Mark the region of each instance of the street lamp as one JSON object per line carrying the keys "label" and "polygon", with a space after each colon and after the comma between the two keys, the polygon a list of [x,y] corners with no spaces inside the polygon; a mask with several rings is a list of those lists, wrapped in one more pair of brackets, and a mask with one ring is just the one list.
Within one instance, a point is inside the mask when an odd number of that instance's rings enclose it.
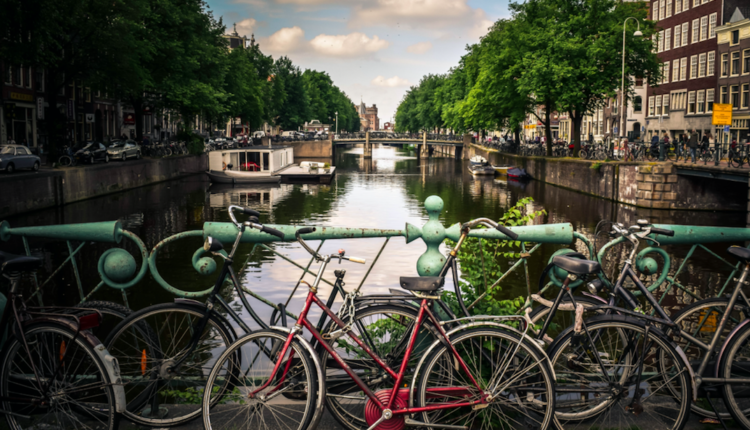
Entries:
{"label": "street lamp", "polygon": [[338,135],[338,112],[335,112],[336,118],[336,135]]}
{"label": "street lamp", "polygon": [[637,25],[637,30],[632,34],[636,37],[641,37],[642,33],[640,30],[640,24],[638,19],[633,17],[629,17],[625,19],[623,26],[623,41],[622,62],[622,66],[621,101],[620,126],[620,136],[622,136],[625,130],[624,125],[625,125],[626,105],[626,97],[624,92],[625,88],[625,55],[626,33],[627,24],[628,20],[632,19],[636,21]]}

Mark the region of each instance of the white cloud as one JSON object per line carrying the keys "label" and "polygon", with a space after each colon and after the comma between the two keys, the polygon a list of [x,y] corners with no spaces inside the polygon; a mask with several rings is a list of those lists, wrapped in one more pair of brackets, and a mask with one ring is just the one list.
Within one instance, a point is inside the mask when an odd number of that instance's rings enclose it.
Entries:
{"label": "white cloud", "polygon": [[292,52],[296,52],[304,49],[306,43],[304,31],[297,26],[280,29],[269,37],[260,40],[260,45],[262,50],[274,54],[285,55]]}
{"label": "white cloud", "polygon": [[395,76],[387,79],[380,75],[374,79],[370,82],[374,85],[384,87],[403,87],[411,85],[408,80]]}
{"label": "white cloud", "polygon": [[338,57],[352,57],[370,54],[386,48],[391,44],[387,41],[382,39],[375,35],[371,38],[362,33],[355,32],[345,35],[328,35],[322,34],[317,36],[309,42],[310,44],[317,53],[324,55]]}
{"label": "white cloud", "polygon": [[315,5],[336,4],[347,4],[351,2],[351,0],[274,0],[278,3],[283,4],[308,5]]}
{"label": "white cloud", "polygon": [[431,42],[420,42],[415,44],[408,47],[407,50],[409,53],[418,54],[423,54],[429,51],[433,46]]}
{"label": "white cloud", "polygon": [[236,27],[238,34],[245,36],[249,36],[253,33],[255,28],[256,28],[257,22],[255,19],[249,18],[236,23]]}

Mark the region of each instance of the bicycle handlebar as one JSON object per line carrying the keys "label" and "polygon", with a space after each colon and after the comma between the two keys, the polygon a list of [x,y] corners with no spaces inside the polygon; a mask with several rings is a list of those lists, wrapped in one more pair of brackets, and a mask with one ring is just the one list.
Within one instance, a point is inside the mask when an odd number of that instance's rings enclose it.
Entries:
{"label": "bicycle handlebar", "polygon": [[516,240],[519,236],[511,230],[504,226],[490,219],[486,218],[477,218],[477,219],[464,223],[462,227],[464,229],[471,229],[479,225],[483,225],[492,228],[496,229],[507,236],[512,240]]}
{"label": "bicycle handlebar", "polygon": [[676,233],[672,230],[668,230],[666,229],[656,228],[652,227],[650,230],[651,233],[661,235],[673,237]]}
{"label": "bicycle handlebar", "polygon": [[355,257],[351,257],[345,256],[345,252],[342,248],[337,255],[327,256],[323,256],[318,253],[307,245],[305,241],[302,239],[301,235],[311,233],[316,231],[316,227],[306,227],[299,229],[295,232],[295,236],[298,242],[302,245],[305,250],[318,260],[324,261],[328,261],[332,258],[338,258],[340,262],[341,260],[345,260],[361,264],[366,264],[366,259]]}

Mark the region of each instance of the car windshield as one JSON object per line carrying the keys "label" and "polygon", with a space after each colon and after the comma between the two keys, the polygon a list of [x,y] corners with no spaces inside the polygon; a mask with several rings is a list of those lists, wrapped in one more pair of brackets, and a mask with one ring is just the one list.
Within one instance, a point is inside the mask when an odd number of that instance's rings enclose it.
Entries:
{"label": "car windshield", "polygon": [[0,154],[14,154],[14,149],[13,147],[5,146],[4,147],[0,147]]}
{"label": "car windshield", "polygon": [[110,144],[110,148],[121,148],[125,146],[125,142],[114,142],[111,146]]}

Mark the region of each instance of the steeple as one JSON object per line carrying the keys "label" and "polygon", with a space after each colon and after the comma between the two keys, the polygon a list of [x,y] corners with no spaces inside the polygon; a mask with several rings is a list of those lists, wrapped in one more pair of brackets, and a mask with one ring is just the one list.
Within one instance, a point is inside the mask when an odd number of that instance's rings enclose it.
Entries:
{"label": "steeple", "polygon": [[252,33],[251,36],[250,44],[251,48],[255,46],[255,42],[254,33]]}
{"label": "steeple", "polygon": [[234,23],[233,26],[234,31],[232,35],[235,36],[239,36],[239,35],[236,28],[236,23]]}

